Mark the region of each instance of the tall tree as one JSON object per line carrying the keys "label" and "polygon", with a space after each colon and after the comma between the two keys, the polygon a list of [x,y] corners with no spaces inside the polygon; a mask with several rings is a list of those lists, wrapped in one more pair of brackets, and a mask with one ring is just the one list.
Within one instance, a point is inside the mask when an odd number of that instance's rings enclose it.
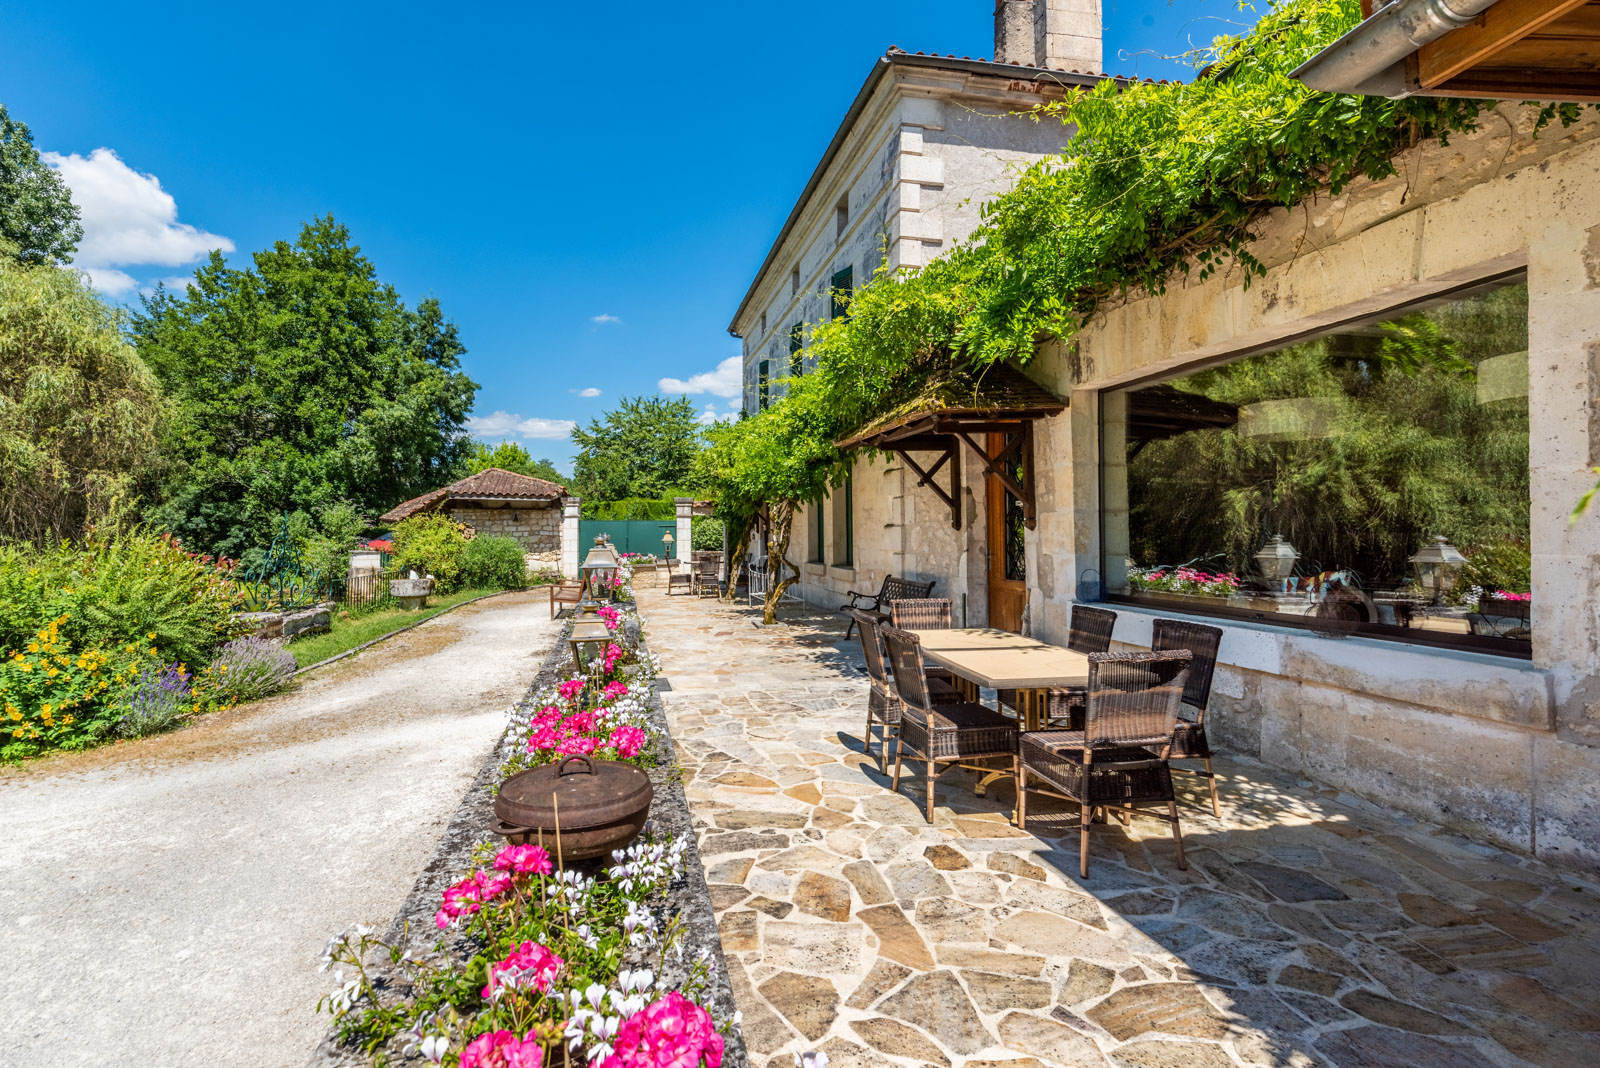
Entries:
{"label": "tall tree", "polygon": [[575,459],[572,492],[586,500],[599,501],[635,497],[660,497],[689,486],[695,458],[704,445],[694,406],[685,398],[638,397],[623,397],[618,406],[584,428],[575,428],[571,436],[579,451]]}
{"label": "tall tree", "polygon": [[118,313],[97,297],[75,273],[48,266],[28,266],[5,254],[7,243],[0,240],[0,538],[36,541],[81,535],[85,527],[130,502],[136,485],[153,459],[167,409],[157,381],[122,334]]}
{"label": "tall tree", "polygon": [[372,514],[450,481],[470,446],[461,428],[478,387],[459,368],[465,347],[433,298],[410,310],[376,272],[332,216],[307,223],[295,243],[281,241],[253,256],[254,268],[232,269],[214,252],[182,296],[159,288],[133,319],[133,332],[141,353],[178,405],[171,450],[179,465],[157,518],[191,544],[234,556],[267,540],[278,514],[300,510],[315,514],[339,499]]}
{"label": "tall tree", "polygon": [[82,235],[78,211],[61,176],[43,162],[33,144],[29,126],[11,118],[5,106],[0,103],[0,254],[31,264],[69,262]]}
{"label": "tall tree", "polygon": [[564,486],[570,479],[558,471],[548,459],[534,459],[520,443],[504,439],[498,445],[490,446],[487,442],[475,441],[465,461],[464,472],[468,475],[495,468],[542,479]]}

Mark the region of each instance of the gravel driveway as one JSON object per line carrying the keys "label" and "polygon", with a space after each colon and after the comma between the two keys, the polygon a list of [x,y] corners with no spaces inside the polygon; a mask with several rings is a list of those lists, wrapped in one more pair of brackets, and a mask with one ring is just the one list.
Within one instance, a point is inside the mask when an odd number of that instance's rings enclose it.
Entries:
{"label": "gravel driveway", "polygon": [[314,1005],[332,982],[315,968],[326,937],[354,921],[383,927],[393,917],[504,724],[504,711],[523,694],[556,634],[543,591],[505,595],[458,609],[355,657],[304,676],[297,691],[218,715],[174,734],[0,770],[0,1062],[35,1065],[303,1065],[326,1028]]}

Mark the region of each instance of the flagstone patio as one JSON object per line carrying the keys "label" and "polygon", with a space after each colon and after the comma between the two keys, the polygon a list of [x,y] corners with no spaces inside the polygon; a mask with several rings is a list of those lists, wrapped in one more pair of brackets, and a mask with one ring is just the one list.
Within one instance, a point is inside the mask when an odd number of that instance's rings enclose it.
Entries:
{"label": "flagstone patio", "polygon": [[786,609],[784,624],[763,629],[753,610],[643,588],[640,609],[672,690],[663,695],[685,777],[747,1043],[757,1068],[790,1068],[794,1051],[825,1050],[833,1068],[874,1065],[1145,1066],[1310,1065],[1395,1067],[1595,1064],[1600,1038],[1600,895],[1579,880],[1248,761],[1220,761],[1224,818],[1214,819],[1188,775],[1183,815],[1189,870],[1178,871],[1165,823],[1152,819],[1095,828],[1090,878],[1078,878],[1076,814],[1030,798],[1028,834],[1009,825],[1013,791],[1000,783],[983,799],[972,794],[973,775],[954,771],[941,778],[932,827],[918,808],[923,780],[908,767],[897,797],[862,746],[867,684],[856,641],[843,642],[841,618]]}

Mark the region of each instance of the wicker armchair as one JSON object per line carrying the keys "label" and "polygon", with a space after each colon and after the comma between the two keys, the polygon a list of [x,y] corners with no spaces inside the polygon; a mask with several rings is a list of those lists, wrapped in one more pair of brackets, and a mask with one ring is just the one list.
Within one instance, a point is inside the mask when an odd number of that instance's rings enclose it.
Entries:
{"label": "wicker armchair", "polygon": [[1217,784],[1204,723],[1222,632],[1216,627],[1158,617],[1153,624],[1152,650],[1186,650],[1191,653],[1190,670],[1184,690],[1173,737],[1170,758],[1174,760],[1198,760],[1203,762],[1204,770],[1175,766],[1171,770],[1202,776],[1208,780],[1213,814],[1220,819]]}
{"label": "wicker armchair", "polygon": [[1168,761],[1179,706],[1187,682],[1191,655],[1186,651],[1091,653],[1083,731],[1051,730],[1022,734],[1016,764],[1018,827],[1026,829],[1026,794],[1029,789],[1061,796],[1080,805],[1080,874],[1088,876],[1090,823],[1095,809],[1109,809],[1124,819],[1143,805],[1166,804],[1176,848],[1178,868],[1186,869],[1178,813]]}
{"label": "wicker armchair", "polygon": [[[905,599],[897,599],[889,601],[890,619],[894,627],[908,631],[952,629],[952,601],[947,598],[918,597]],[[928,678],[938,680],[953,687],[959,685],[953,672],[943,668],[925,669]]]}
{"label": "wicker armchair", "polygon": [[[1072,651],[1087,654],[1108,652],[1116,619],[1116,612],[1075,603],[1071,611],[1067,648]],[[1050,689],[1046,702],[1046,724],[1051,725],[1081,726],[1085,699],[1083,688],[1070,687]],[[1000,701],[1008,707],[1016,708],[1015,691],[1001,691]]]}
{"label": "wicker armchair", "polygon": [[907,751],[925,763],[926,791],[925,816],[932,823],[937,767],[962,766],[990,772],[995,768],[978,762],[1000,758],[1015,761],[1017,732],[1015,723],[997,711],[975,703],[935,704],[923,663],[919,639],[914,633],[889,626],[880,632],[888,648],[895,689],[901,705],[893,789],[898,793],[901,770]]}
{"label": "wicker armchair", "polygon": [[[852,611],[852,623],[856,628],[871,686],[866,725],[863,737],[865,755],[872,756],[873,726],[875,721],[883,724],[883,739],[879,759],[880,771],[887,768],[888,743],[898,730],[901,718],[901,704],[892,681],[881,634],[879,617],[874,613]],[[929,679],[929,696],[935,706],[962,703],[965,698],[955,687],[938,679]]]}

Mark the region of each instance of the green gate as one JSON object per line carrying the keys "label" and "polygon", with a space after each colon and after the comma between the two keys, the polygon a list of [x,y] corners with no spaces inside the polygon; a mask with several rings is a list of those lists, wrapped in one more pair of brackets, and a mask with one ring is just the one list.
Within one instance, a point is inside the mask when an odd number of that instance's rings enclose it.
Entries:
{"label": "green gate", "polygon": [[[579,560],[580,564],[598,535],[607,534],[619,552],[628,553],[649,554],[659,558],[663,555],[663,534],[671,533],[676,540],[676,525],[674,521],[657,521],[639,520],[627,521],[579,520]],[[686,558],[687,546],[680,547],[674,542],[672,553],[673,557]]]}

